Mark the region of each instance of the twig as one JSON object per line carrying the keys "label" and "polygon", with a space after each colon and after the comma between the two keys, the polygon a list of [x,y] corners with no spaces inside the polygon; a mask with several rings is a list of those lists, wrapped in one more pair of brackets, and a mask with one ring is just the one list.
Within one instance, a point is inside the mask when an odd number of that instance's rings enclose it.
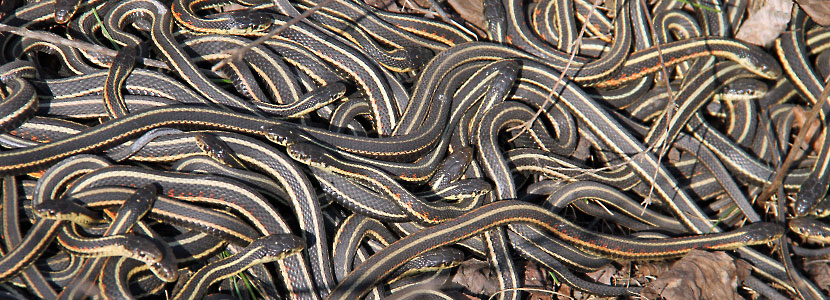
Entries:
{"label": "twig", "polygon": [[440,5],[436,0],[428,0],[429,3],[432,9],[435,10],[442,20],[450,24],[452,20],[446,12]]}
{"label": "twig", "polygon": [[[21,36],[45,41],[74,48],[98,53],[113,57],[117,56],[117,51],[101,46],[85,42],[74,40],[70,40],[49,32],[41,31],[35,31],[20,27],[16,27],[3,24],[0,24],[0,32],[9,32]],[[141,61],[145,66],[154,67],[164,69],[170,69],[165,62],[147,58],[142,58]]]}
{"label": "twig", "polygon": [[[534,116],[530,120],[525,122],[521,125],[508,129],[511,130],[516,130],[521,128],[521,131],[509,140],[511,141],[515,139],[530,128],[535,121],[552,101],[552,97],[570,66],[572,61],[575,56],[576,51],[581,43],[583,35],[586,30],[591,17],[598,8],[600,1],[596,0],[592,4],[591,10],[585,20],[577,38],[571,48],[571,55],[568,62],[555,85],[545,100],[545,103],[539,108]],[[588,174],[594,174],[600,171],[626,166],[639,157],[646,154],[653,149],[654,145],[650,145],[644,151],[631,156],[625,157],[622,162],[616,164],[598,168],[587,169],[581,168],[547,168],[553,170],[573,170],[582,172],[583,174],[573,177],[576,178]],[[657,44],[658,54],[660,60],[670,99],[673,99],[668,80],[668,75],[659,46]],[[651,31],[654,32],[650,17],[647,17],[649,26],[651,27]],[[666,111],[670,111],[668,108],[673,107],[671,100],[668,107],[667,105]],[[646,199],[650,199],[650,196],[653,190],[653,183],[649,195]],[[648,202],[642,211],[645,212]],[[666,131],[661,139],[665,139]],[[656,181],[653,177],[652,182]]]}
{"label": "twig", "polygon": [[[663,77],[666,87],[667,95],[669,100],[662,114],[663,114],[667,123],[667,126],[665,131],[652,146],[661,145],[661,149],[658,155],[657,165],[659,166],[668,148],[668,143],[665,142],[668,137],[669,124],[673,114],[673,109],[675,106],[675,100],[671,88],[668,74],[660,44],[657,38],[653,23],[651,19],[650,13],[645,2],[641,0],[638,3],[641,5],[646,18],[649,29],[654,35],[655,47],[657,51]],[[644,205],[643,214],[650,203],[654,188],[653,182],[655,182],[658,170],[655,170],[649,192],[641,205]]]}
{"label": "twig", "polygon": [[542,112],[546,110],[548,105],[553,103],[552,99],[560,84],[563,80],[573,61],[577,52],[576,49],[578,49],[582,42],[583,36],[587,29],[587,25],[590,21],[591,17],[596,13],[597,8],[601,2],[600,0],[594,0],[590,12],[584,21],[576,40],[574,41],[573,45],[570,45],[570,56],[564,68],[560,74],[555,84],[551,89],[544,102],[531,119],[518,126],[508,129],[511,130],[522,129],[513,137],[508,141],[512,141],[531,128],[533,123],[538,119]]}
{"label": "twig", "polygon": [[802,123],[801,129],[794,142],[794,143],[784,161],[776,171],[776,175],[773,180],[756,199],[756,201],[766,201],[783,182],[784,177],[791,166],[795,161],[796,157],[800,156],[802,152],[800,145],[805,142],[809,127],[812,126],[823,106],[827,100],[828,94],[830,94],[830,81],[827,82],[819,98]]}
{"label": "twig", "polygon": [[[571,55],[568,62],[565,67],[558,80],[547,97],[544,104],[540,107],[531,119],[516,127],[510,128],[510,130],[516,130],[521,128],[520,132],[514,136],[511,140],[515,139],[529,129],[538,117],[546,110],[546,106],[552,102],[552,97],[570,66],[575,56],[576,51],[582,40],[583,35],[586,30],[588,22],[597,9],[598,5],[600,1],[595,0],[592,5],[591,11],[586,18],[575,42],[571,49]],[[667,137],[667,130],[656,143],[647,147],[644,151],[626,158],[620,163],[600,168],[588,169],[584,169],[576,168],[577,171],[581,171],[587,174],[592,174],[604,170],[624,166],[640,156],[645,154],[650,151],[663,140]],[[663,114],[667,114],[667,118],[671,117],[671,108],[674,107],[674,98],[668,80],[668,73],[659,43],[655,43],[657,49],[663,75],[667,88],[667,92],[670,100]],[[650,203],[650,197],[653,192],[653,183],[646,199],[644,211]],[[650,19],[650,14],[646,11],[649,26],[652,32],[655,32],[653,24]],[[658,159],[658,165],[660,162],[661,155]],[[567,168],[567,170],[574,170],[574,168]],[[652,178],[652,183],[656,179]],[[552,169],[561,169],[559,168],[549,168]],[[660,150],[664,151],[665,147]]]}
{"label": "twig", "polygon": [[266,41],[280,34],[292,26],[298,23],[308,17],[315,12],[332,2],[334,0],[326,0],[310,8],[298,16],[283,24],[274,30],[250,43],[242,47],[225,51],[229,56],[225,58],[211,68],[214,72],[231,62],[240,60],[244,57],[245,53],[254,47],[262,44]]}

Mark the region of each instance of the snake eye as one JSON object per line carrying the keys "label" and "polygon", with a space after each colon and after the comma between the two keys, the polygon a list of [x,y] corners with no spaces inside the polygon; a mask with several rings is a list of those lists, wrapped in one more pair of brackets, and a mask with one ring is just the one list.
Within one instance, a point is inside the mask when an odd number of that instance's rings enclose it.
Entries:
{"label": "snake eye", "polygon": [[66,22],[68,19],[68,12],[64,10],[59,10],[55,12],[55,18],[56,22],[61,23],[66,23]]}
{"label": "snake eye", "polygon": [[34,208],[36,214],[42,216],[40,217],[52,218],[56,215],[57,211],[53,208],[45,207],[43,205],[39,205]]}

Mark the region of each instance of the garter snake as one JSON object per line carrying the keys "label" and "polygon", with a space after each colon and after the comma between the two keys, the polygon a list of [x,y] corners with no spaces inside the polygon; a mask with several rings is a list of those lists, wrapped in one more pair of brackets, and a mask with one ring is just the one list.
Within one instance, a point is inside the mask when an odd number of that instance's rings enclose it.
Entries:
{"label": "garter snake", "polygon": [[[116,283],[112,283],[113,277],[129,277],[129,274],[122,274],[123,269],[115,268],[113,266],[130,260],[123,258],[118,258],[108,259],[103,266],[98,285],[101,296],[105,299],[116,299],[131,298],[132,294],[122,285],[117,284],[123,282],[116,279]],[[177,265],[182,266],[181,262],[188,262],[187,259],[175,258],[182,255],[181,251],[176,252],[175,248],[181,249],[183,245],[190,246],[194,241],[189,234],[193,232],[186,232],[174,237],[181,237],[183,241],[178,241],[169,244],[163,240],[161,235],[154,230],[145,222],[138,222],[135,227],[135,231],[139,234],[146,236],[158,247],[163,248],[166,262],[161,264]],[[131,261],[128,265],[129,269],[136,277],[141,276],[137,281],[144,291],[150,294],[159,292],[161,288],[155,288],[165,286],[164,281],[160,280],[154,275],[145,275],[140,273],[157,266],[138,265]],[[209,238],[202,233],[198,233],[195,237],[203,237],[195,241],[206,243],[205,249],[198,246],[188,247],[193,256],[200,257],[205,253],[209,253],[217,247],[215,245],[224,245]],[[120,292],[118,297],[112,296],[117,292],[111,291],[116,288]],[[152,281],[156,285],[141,284],[148,281]],[[111,210],[105,210],[110,216]]]}
{"label": "garter snake", "polygon": [[[3,65],[2,70],[3,75],[2,80],[9,92],[0,105],[0,133],[8,132],[14,129],[32,117],[38,106],[39,100],[32,85],[27,80],[18,75],[16,70],[29,68],[29,66],[19,66],[23,62],[18,61]],[[24,69],[23,73],[28,73]]]}
{"label": "garter snake", "polygon": [[770,223],[758,223],[746,226],[733,232],[684,238],[649,240],[636,240],[605,236],[589,232],[544,209],[526,203],[515,201],[499,201],[474,210],[458,218],[425,229],[405,237],[377,253],[357,268],[333,290],[328,299],[352,299],[362,296],[372,287],[402,264],[413,257],[440,246],[464,239],[493,227],[514,222],[523,222],[542,227],[561,237],[584,247],[619,258],[652,258],[681,255],[695,248],[724,249],[732,249],[751,244],[763,244],[781,236],[784,228]]}
{"label": "garter snake", "polygon": [[[113,221],[108,227],[103,236],[110,236],[125,233],[131,229],[135,223],[145,215],[151,208],[159,189],[154,185],[150,184],[138,189],[135,194],[120,207]],[[79,275],[73,279],[71,283],[58,295],[58,299],[74,299],[86,296],[94,286],[98,276],[107,258],[101,257],[95,257],[86,261],[79,271]],[[178,276],[176,265],[168,265],[154,270],[157,276],[166,281],[171,282],[175,281]]]}
{"label": "garter snake", "polygon": [[[187,203],[183,201],[163,195],[159,195],[148,217],[196,231],[205,232],[222,240],[241,245],[246,245],[261,235],[251,226],[229,215]],[[72,194],[72,199],[92,208],[100,209],[120,205],[131,195],[135,193],[135,189],[124,187],[107,186],[87,189]]]}
{"label": "garter snake", "polygon": [[[336,136],[328,131],[319,131],[308,128],[300,130],[283,127],[271,127],[266,129],[266,137],[273,142],[283,145],[305,140],[309,140],[329,149],[334,148],[347,151],[337,151],[343,156],[353,161],[373,165],[393,174],[399,179],[410,182],[423,182],[428,180],[440,162],[447,149],[447,145],[452,134],[453,126],[446,126],[442,131],[434,120],[439,116],[432,116],[426,124],[418,129],[420,134],[412,134],[382,139],[370,139],[374,141],[381,141],[385,145],[408,146],[416,146],[416,149],[402,151],[408,153],[419,153],[430,150],[425,157],[413,163],[388,162],[383,159],[371,159],[357,155],[357,151],[350,151],[339,146],[344,144],[339,142],[327,143],[318,143],[315,139],[325,141]],[[473,77],[460,87],[453,97],[449,120],[449,124],[455,124],[461,121],[463,113],[474,105],[487,89],[509,89],[509,80],[494,80],[500,77],[509,78],[515,76],[519,67],[516,61],[510,60],[496,61],[486,68],[479,70]],[[432,106],[437,109],[450,103],[433,103],[429,105],[420,103],[418,110],[435,110],[426,108]],[[423,144],[429,141],[429,135],[440,134],[433,149]],[[363,138],[349,137],[350,140],[367,140]],[[452,91],[445,89],[441,93],[447,93]],[[325,132],[324,135],[317,135],[317,132]],[[444,87],[451,87],[455,84],[448,84]],[[375,146],[375,151],[380,150]]]}
{"label": "garter snake", "polygon": [[230,148],[227,144],[210,134],[206,133],[197,133],[194,137],[195,140],[200,149],[205,152],[208,156],[221,163],[233,168],[242,169],[246,169],[244,164]]}
{"label": "garter snake", "polygon": [[[13,249],[24,240],[22,233],[21,234],[19,211],[20,205],[18,187],[17,188],[18,180],[13,176],[8,176],[3,178],[2,189],[3,187],[2,232],[6,249],[11,251]],[[53,299],[57,297],[57,293],[50,285],[42,273],[36,268],[25,268],[21,275],[32,294],[42,298],[49,298]],[[7,253],[4,255],[11,255],[11,253]]]}
{"label": "garter snake", "polygon": [[795,233],[808,243],[819,244],[823,245],[829,243],[830,243],[830,228],[827,224],[815,219],[809,218],[799,218],[790,220],[788,224],[789,230]]}
{"label": "garter snake", "polygon": [[[818,76],[808,60],[803,31],[793,31],[782,35],[776,42],[776,51],[780,57],[785,73],[801,96],[814,105],[818,103],[825,85],[823,80]],[[823,133],[824,143],[819,152],[819,157],[810,174],[801,186],[798,193],[795,204],[795,215],[806,215],[826,193],[830,182],[830,178],[827,174],[827,169],[830,165],[830,130]],[[830,111],[830,104],[825,101],[821,108],[819,116],[824,119]],[[802,12],[801,17],[793,20],[793,25],[803,25],[807,23],[806,17]]]}
{"label": "garter snake", "polygon": [[351,177],[356,178],[373,189],[394,200],[401,209],[414,220],[428,224],[435,224],[455,217],[477,205],[477,199],[469,198],[456,204],[447,204],[442,202],[432,203],[421,200],[398,184],[387,174],[370,166],[351,163],[333,156],[322,148],[310,143],[295,143],[287,147],[288,154],[294,159],[310,166]]}
{"label": "garter snake", "polygon": [[[220,6],[228,2],[225,0],[174,0],[170,11],[177,22],[190,30],[202,33],[227,34],[236,35],[250,35],[268,30],[274,22],[266,13],[258,13],[249,11],[243,14],[233,12],[227,13],[209,19],[198,17],[195,10],[208,9]],[[268,1],[256,1],[252,3],[240,3],[244,1],[237,1],[241,4],[250,5],[259,5],[271,3]]]}
{"label": "garter snake", "polygon": [[111,236],[93,238],[82,236],[77,230],[76,226],[65,225],[62,231],[58,235],[56,239],[60,245],[74,256],[86,258],[95,258],[117,256],[128,257],[148,265],[153,265],[161,262],[164,258],[163,250],[158,248],[151,240],[143,236],[127,234],[109,235]]}
{"label": "garter snake", "polygon": [[[584,170],[624,160],[625,165],[584,175],[611,186],[569,184],[559,200],[604,194],[611,209],[631,219],[620,224],[639,223],[680,234],[718,232],[745,216],[751,222],[761,219],[746,199],[771,178],[774,153],[787,149],[795,110],[789,100],[798,93],[814,104],[816,81],[807,73],[815,64],[808,59],[827,47],[822,29],[809,30],[806,51],[797,33],[785,33],[778,47],[784,78],[776,60],[755,48],[725,37],[735,31],[743,13],[716,0],[712,3],[728,13],[720,15],[696,8],[703,29],[694,28],[695,19],[680,11],[676,1],[660,1],[655,11],[661,24],[665,65],[649,35],[644,4],[637,0],[611,10],[613,22],[586,2],[545,1],[530,9],[519,0],[485,1],[486,13],[507,18],[511,24],[493,22],[492,39],[528,50],[532,55],[507,46],[477,42],[450,23],[383,11],[360,2],[337,0],[316,15],[266,43],[227,70],[237,93],[226,91],[230,84],[209,81],[201,68],[248,41],[244,38],[215,35],[192,36],[197,29],[259,36],[289,18],[253,10],[198,16],[219,0],[177,0],[173,3],[150,0],[88,1],[67,27],[46,22],[69,20],[54,13],[65,1],[44,1],[21,8],[3,22],[37,29],[64,30],[74,39],[106,44],[101,30],[112,30],[117,44],[141,44],[149,36],[151,50],[140,55],[158,55],[168,62],[176,78],[139,68],[127,73],[119,62],[88,53],[24,39],[9,54],[34,61],[44,76],[39,80],[4,78],[7,89],[15,96],[15,79],[33,85],[40,103],[36,117],[2,136],[0,171],[11,182],[25,173],[43,182],[35,193],[30,182],[23,188],[35,200],[20,200],[33,225],[28,236],[6,243],[10,251],[0,262],[2,280],[18,275],[34,295],[56,295],[53,287],[38,285],[38,272],[63,287],[77,277],[96,277],[107,298],[130,297],[130,283],[155,296],[166,286],[144,264],[95,255],[105,272],[86,272],[80,259],[44,251],[69,223],[33,215],[30,207],[67,209],[64,199],[84,204],[70,219],[92,225],[89,230],[102,233],[100,210],[110,216],[136,190],[129,188],[160,178],[169,194],[158,197],[147,217],[133,228],[157,241],[154,231],[201,231],[201,237],[180,235],[174,239],[195,239],[191,260],[206,259],[227,243],[238,250],[263,235],[300,229],[308,249],[277,261],[287,296],[293,299],[324,298],[334,287],[333,299],[352,298],[378,282],[372,273],[392,275],[396,262],[416,256],[391,250],[357,250],[354,261],[369,260],[351,276],[338,269],[347,263],[329,261],[331,231],[347,210],[389,222],[445,223],[424,229],[421,225],[402,223],[389,226],[437,244],[445,236],[436,231],[455,219],[473,219],[473,230],[457,224],[447,230],[459,245],[491,260],[504,288],[519,287],[505,282],[511,271],[502,252],[510,242],[513,251],[549,268],[574,288],[601,295],[626,295],[639,289],[582,281],[568,270],[591,271],[610,262],[589,245],[591,237],[553,238],[548,229],[511,223],[529,214],[542,214],[526,206],[496,203],[465,216],[461,210],[435,218],[401,204],[403,197],[442,203],[454,201],[435,193],[489,179],[496,183],[493,194],[461,194],[483,201],[512,199],[531,191],[516,179],[536,181],[548,176],[574,181]],[[711,74],[681,67],[666,79],[682,98],[702,101],[682,104],[680,116],[658,120],[650,137],[643,144],[643,127],[618,114],[605,103],[649,120],[670,98],[649,97],[643,104],[631,104],[656,84],[651,73],[699,58],[695,66],[715,66],[712,55],[734,61],[725,63],[735,72],[721,74],[776,79],[776,88],[759,103],[719,101],[722,110],[705,117],[697,112],[716,86],[695,79]],[[755,272],[790,290],[799,285],[786,282],[788,270],[767,254],[736,241],[727,246],[752,263]],[[824,155],[817,160],[811,156],[786,178],[786,191],[804,188],[800,198],[823,199],[809,185],[819,186],[827,163]],[[356,81],[348,101],[311,105],[302,113],[275,113],[278,105],[303,105],[294,101],[321,86],[338,99],[348,90],[340,81]],[[436,51],[436,58],[414,72],[389,72],[397,66],[421,66],[417,60],[379,67],[379,59],[400,49]],[[115,87],[99,67],[109,67],[126,89],[121,115],[108,121],[104,101]],[[527,133],[505,143],[504,124],[516,124],[550,101],[557,103]],[[580,51],[591,51],[565,72],[565,53],[576,38],[574,14],[592,33]],[[650,151],[658,133],[667,127],[681,158],[664,160]],[[637,215],[633,194],[656,197],[675,219],[653,214]],[[213,282],[234,272],[206,270],[218,276],[197,278],[180,297],[197,297]],[[277,1],[260,6],[289,15],[317,4],[313,1]],[[673,240],[649,240],[653,246],[629,246],[621,256],[653,247],[666,256]],[[297,224],[264,224],[280,216],[270,206],[289,207]],[[42,254],[68,270],[27,266]],[[727,234],[768,230],[773,237],[781,234],[766,224],[753,224]],[[285,155],[304,161],[326,158],[326,169],[307,168]],[[741,206],[716,222],[712,214],[735,201]],[[105,159],[76,154],[99,152],[131,167],[112,166]],[[234,168],[204,156],[220,152],[229,154]],[[338,201],[334,205],[317,201],[316,185]],[[251,206],[229,213],[210,207],[236,205],[243,200]],[[189,196],[199,190],[214,191],[225,188],[221,197]],[[223,25],[216,23],[262,17],[267,22]],[[533,34],[532,22],[547,40],[521,37]],[[573,205],[595,216],[597,205]],[[411,246],[405,237],[402,248],[420,250],[428,245]],[[3,221],[4,238],[16,230]],[[770,123],[759,109],[774,109]],[[490,209],[506,221],[486,219]],[[93,8],[104,18],[104,25],[96,24]],[[243,268],[260,260],[255,259],[232,265]],[[669,32],[685,39],[669,43]],[[798,212],[818,205],[796,204]],[[508,222],[508,231],[489,231]],[[817,184],[801,185],[810,174]],[[590,96],[582,91],[584,85],[593,85]],[[169,196],[205,202],[185,203]],[[182,132],[177,130],[206,129],[218,131]],[[269,116],[298,116],[290,121]],[[335,289],[335,276],[346,281]],[[715,242],[720,235],[698,238]],[[331,224],[325,224],[322,212],[328,213]],[[53,61],[61,70],[48,70]],[[381,287],[373,295],[384,297]],[[462,241],[460,235],[476,235]]]}
{"label": "garter snake", "polygon": [[56,22],[60,24],[64,24],[68,22],[71,17],[76,13],[78,9],[81,5],[82,0],[55,0],[54,9],[54,17]]}
{"label": "garter snake", "polygon": [[[109,260],[105,265],[99,286],[105,299],[122,299],[134,296],[140,297],[143,295],[132,295],[129,289],[129,285],[134,282],[141,286],[146,295],[153,294],[153,289],[145,288],[144,281],[160,281],[152,275],[147,275],[146,267],[128,259],[122,258],[115,260]],[[176,258],[177,264],[181,266],[191,265],[195,261],[205,259],[218,253],[226,245],[207,234],[196,231],[188,231],[175,236],[175,241],[167,243]],[[158,238],[159,234],[144,226],[138,226],[142,231],[152,238]],[[132,282],[133,277],[138,277]]]}
{"label": "garter snake", "polygon": [[569,203],[576,202],[588,198],[603,202],[605,207],[615,208],[624,214],[656,228],[663,230],[674,232],[682,232],[683,228],[676,220],[648,209],[643,209],[641,205],[628,197],[628,196],[606,185],[599,183],[588,181],[577,181],[560,187],[550,194],[543,205],[552,207],[552,211],[556,212],[560,210]]}
{"label": "garter snake", "polygon": [[[38,219],[25,238],[13,249],[0,259],[0,271],[0,281],[4,281],[21,272],[44,252],[46,248],[57,235],[61,227],[67,221],[47,219]],[[93,156],[79,155],[63,161],[46,171],[36,187],[33,203],[51,202],[58,197],[56,188],[65,183],[67,179],[86,172],[109,165],[109,162],[99,157]],[[90,216],[91,219],[98,216]]]}
{"label": "garter snake", "polygon": [[[359,246],[365,239],[371,239],[385,247],[398,239],[379,221],[359,215],[353,215],[343,221],[335,236],[335,248],[332,252],[338,280],[345,278],[354,266],[358,265],[356,261],[352,262],[359,250]],[[390,284],[404,277],[434,269],[443,269],[457,266],[463,258],[463,252],[447,247],[418,257],[405,265],[393,275]]]}
{"label": "garter snake", "polygon": [[[320,67],[308,61],[299,61],[293,56],[287,53],[275,44],[271,43],[270,48],[261,46],[251,48],[243,58],[243,62],[230,63],[227,69],[231,69],[239,78],[233,78],[235,87],[245,96],[259,102],[272,102],[260,94],[258,80],[250,72],[243,74],[244,69],[249,69],[259,75],[260,79],[274,101],[280,104],[291,104],[301,97],[302,91],[290,68],[280,58],[287,60],[299,68],[318,71],[308,73],[320,84],[328,85],[338,80],[322,79],[329,76],[321,75]],[[250,41],[240,37],[216,35],[198,36],[184,41],[185,50],[195,51],[194,62],[198,63],[202,60],[212,61],[228,57],[223,52],[246,45]],[[313,56],[305,56],[307,60],[317,58]],[[298,51],[302,48],[292,48]]]}
{"label": "garter snake", "polygon": [[[250,137],[235,134],[216,132],[215,135],[229,145],[246,164],[262,171],[285,188],[288,198],[304,231],[312,233],[307,235],[307,252],[315,263],[305,264],[305,256],[295,256],[287,257],[285,262],[279,262],[283,276],[287,278],[294,294],[300,296],[316,296],[308,291],[313,284],[307,264],[314,268],[318,287],[327,286],[326,282],[333,282],[329,264],[325,259],[327,251],[325,245],[327,239],[323,233],[320,205],[314,192],[302,171],[292,163],[291,159],[281,152],[266,144]],[[138,160],[149,161],[166,161],[182,157],[203,154],[193,141],[193,133],[183,133],[178,135],[162,137],[151,143],[132,157]],[[270,215],[270,217],[253,217],[250,221],[260,223],[281,221],[271,203],[264,200],[259,196],[250,198],[256,201],[244,205],[255,209],[247,209],[242,215],[255,216]],[[227,184],[229,180],[212,176],[213,183],[226,182],[221,185],[237,191],[229,193],[230,199],[245,200],[234,195],[245,190],[244,194],[252,195],[250,188]],[[194,174],[168,173],[175,178],[192,178]],[[203,188],[215,188],[215,186],[197,184],[184,186],[196,189]],[[145,180],[152,178],[141,175],[142,170],[136,170],[136,179]],[[279,226],[285,233],[289,228],[282,221]],[[198,183],[198,181],[187,180],[191,183]],[[221,203],[221,199],[213,203]],[[274,228],[275,224],[268,227]]]}
{"label": "garter snake", "polygon": [[173,299],[199,299],[206,291],[208,286],[222,279],[229,277],[254,265],[268,262],[272,262],[295,254],[301,251],[305,245],[302,239],[292,235],[284,234],[274,234],[257,239],[236,254],[202,268],[197,272],[178,290],[174,292]]}
{"label": "garter snake", "polygon": [[159,2],[151,0],[133,0],[120,2],[110,10],[105,18],[105,25],[114,37],[123,36],[120,40],[136,38],[123,32],[123,28],[133,15],[144,18],[150,18],[152,26],[150,30],[152,40],[156,47],[170,63],[171,67],[195,90],[218,105],[222,105],[257,115],[261,114],[260,110],[251,103],[235,96],[220,88],[206,78],[204,74],[199,71],[173,37],[172,28],[172,16],[168,8]]}
{"label": "garter snake", "polygon": [[129,110],[122,94],[122,90],[129,75],[134,68],[138,53],[138,45],[131,45],[121,49],[112,61],[107,77],[104,84],[104,91],[103,95],[105,107],[110,118],[116,118],[123,117],[129,114]]}

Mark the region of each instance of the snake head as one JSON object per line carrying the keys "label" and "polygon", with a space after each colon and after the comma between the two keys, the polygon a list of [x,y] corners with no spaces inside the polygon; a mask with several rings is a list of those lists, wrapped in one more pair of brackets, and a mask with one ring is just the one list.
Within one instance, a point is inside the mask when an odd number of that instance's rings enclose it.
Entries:
{"label": "snake head", "polygon": [[830,242],[830,232],[825,224],[815,219],[809,218],[797,218],[789,221],[788,226],[791,231],[802,238],[805,242],[812,243],[825,244]]}
{"label": "snake head", "polygon": [[807,218],[797,218],[789,221],[788,226],[789,230],[795,233],[800,236],[804,236],[810,232],[810,228],[814,225],[811,219]]}
{"label": "snake head", "polygon": [[59,24],[64,24],[68,22],[70,17],[70,13],[66,10],[56,10],[55,15],[55,22]]}
{"label": "snake head", "polygon": [[263,130],[267,139],[276,144],[282,146],[288,146],[297,142],[303,141],[303,140],[295,129],[288,126],[281,126],[277,125],[263,128]]}
{"label": "snake head", "polygon": [[167,282],[175,282],[178,278],[177,264],[174,257],[167,255],[164,250],[158,246],[158,241],[143,236],[125,235],[123,246],[126,251],[132,253],[133,258],[143,262],[149,266],[151,271],[161,279]]}
{"label": "snake head", "polygon": [[103,220],[98,212],[93,211],[85,207],[75,203],[67,199],[57,199],[57,200],[39,203],[33,207],[34,213],[41,218],[50,219],[69,221],[73,222],[85,227],[99,223]]}
{"label": "snake head", "polygon": [[830,205],[830,200],[826,199],[820,201],[815,207],[812,211],[809,212],[809,215],[815,218],[823,218],[829,216],[830,216],[830,209],[828,209],[828,205]]}
{"label": "snake head", "polygon": [[256,35],[267,31],[274,23],[275,18],[272,14],[261,12],[241,11],[239,12],[233,12],[225,14],[227,17],[227,28],[228,34],[237,35]]}
{"label": "snake head", "polygon": [[[308,95],[311,97],[319,97],[327,99],[331,99],[331,101],[341,98],[346,94],[347,88],[346,84],[342,82],[333,82],[318,88],[312,91]],[[324,102],[330,103],[330,101],[326,101]]]}
{"label": "snake head", "polygon": [[288,146],[286,150],[289,156],[293,159],[304,164],[321,169],[326,169],[332,164],[328,162],[331,158],[330,154],[324,149],[314,144],[302,142],[304,143],[296,143]]}
{"label": "snake head", "polygon": [[312,153],[314,151],[310,148],[310,144],[304,143],[296,143],[288,146],[287,151],[288,155],[294,159],[305,164],[312,164],[313,160]]}
{"label": "snake head", "polygon": [[59,203],[55,201],[46,202],[40,203],[34,206],[33,209],[34,212],[38,217],[48,219],[58,219],[59,213],[62,210]]}
{"label": "snake head", "polygon": [[794,211],[796,216],[803,216],[808,214],[815,208],[817,207],[821,198],[827,192],[827,187],[822,185],[816,177],[810,175],[802,184],[800,189],[797,194],[796,199],[793,205]]}
{"label": "snake head", "polygon": [[137,215],[142,216],[148,212],[152,208],[159,191],[158,185],[154,183],[150,183],[137,189],[133,195],[125,202],[119,210],[129,210],[134,211]]}
{"label": "snake head", "polygon": [[172,265],[164,264],[166,263],[160,262],[152,263],[150,266],[151,271],[159,278],[166,282],[175,282],[178,278],[179,274],[177,270],[177,266],[174,261]]}
{"label": "snake head", "polygon": [[785,229],[782,226],[775,223],[763,222],[759,222],[743,226],[740,230],[746,231],[743,237],[745,240],[745,244],[750,245],[758,245],[767,243],[779,238],[785,233]]}
{"label": "snake head", "polygon": [[134,258],[143,262],[158,262],[162,261],[164,255],[162,252],[153,241],[147,238],[140,236],[125,234],[121,245],[125,251],[131,253]]}
{"label": "snake head", "polygon": [[728,100],[733,100],[756,99],[766,94],[768,90],[766,83],[753,78],[740,78],[729,83],[721,89],[721,98]]}
{"label": "snake head", "polygon": [[66,24],[72,17],[77,11],[79,7],[81,2],[76,0],[57,0],[54,5],[55,9],[55,13],[54,17],[56,23],[61,24]]}
{"label": "snake head", "polygon": [[780,77],[784,73],[780,65],[776,59],[757,46],[747,45],[749,51],[738,51],[735,55],[735,61],[744,66],[752,72],[767,79],[775,79]]}
{"label": "snake head", "polygon": [[305,241],[297,236],[290,234],[274,234],[260,238],[252,242],[247,248],[263,247],[264,251],[264,255],[267,259],[269,261],[280,259],[297,253],[306,247]]}

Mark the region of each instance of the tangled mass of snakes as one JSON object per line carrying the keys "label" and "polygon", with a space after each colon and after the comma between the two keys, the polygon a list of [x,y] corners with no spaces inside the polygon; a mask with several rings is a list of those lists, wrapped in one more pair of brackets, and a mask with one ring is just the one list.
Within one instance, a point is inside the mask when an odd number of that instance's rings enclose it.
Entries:
{"label": "tangled mass of snakes", "polygon": [[[824,86],[830,71],[830,30],[795,3],[785,26],[768,46],[757,46],[735,38],[750,16],[747,0],[482,0],[478,26],[436,1],[368,3],[361,0],[75,0],[0,1],[0,79],[2,83],[0,107],[0,299],[469,299],[479,293],[452,281],[467,260],[483,263],[497,289],[481,299],[528,299],[526,269],[531,264],[557,279],[545,289],[572,297],[644,298],[655,278],[638,273],[639,266],[675,262],[698,252],[722,255],[747,269],[730,287],[737,296],[767,299],[821,299],[829,295],[827,282],[829,243],[830,132],[825,124],[830,108]],[[616,270],[602,281],[589,274],[599,270]]]}

